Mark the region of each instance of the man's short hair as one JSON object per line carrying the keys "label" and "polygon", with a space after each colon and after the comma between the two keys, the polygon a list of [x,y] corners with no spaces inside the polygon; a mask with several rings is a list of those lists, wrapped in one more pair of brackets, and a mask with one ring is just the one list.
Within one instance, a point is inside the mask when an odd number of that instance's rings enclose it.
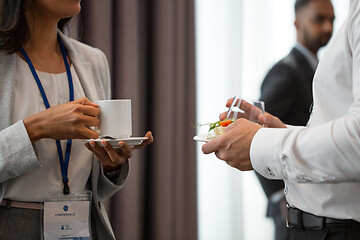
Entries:
{"label": "man's short hair", "polygon": [[315,0],[296,0],[295,5],[295,14],[296,14],[304,7],[311,2]]}

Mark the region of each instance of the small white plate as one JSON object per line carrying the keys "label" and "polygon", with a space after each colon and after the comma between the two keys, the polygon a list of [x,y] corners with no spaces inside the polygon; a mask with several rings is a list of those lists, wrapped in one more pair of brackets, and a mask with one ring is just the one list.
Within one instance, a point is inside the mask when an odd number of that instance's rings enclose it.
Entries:
{"label": "small white plate", "polygon": [[208,137],[208,133],[202,133],[204,134],[200,134],[193,137],[194,140],[200,142],[207,142],[211,140],[212,139],[207,139]]}
{"label": "small white plate", "polygon": [[96,139],[90,139],[86,140],[86,142],[93,141],[99,143],[102,141],[106,141],[110,143],[113,148],[119,148],[118,142],[121,141],[126,143],[130,146],[135,146],[140,145],[143,141],[149,139],[146,137],[131,137],[127,138],[118,138],[110,139],[106,138]]}

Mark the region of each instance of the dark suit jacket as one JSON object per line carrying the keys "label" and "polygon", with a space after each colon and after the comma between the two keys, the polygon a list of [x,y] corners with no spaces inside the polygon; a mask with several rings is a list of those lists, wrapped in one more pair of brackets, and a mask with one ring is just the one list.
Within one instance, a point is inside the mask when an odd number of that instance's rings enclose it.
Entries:
{"label": "dark suit jacket", "polygon": [[[276,116],[286,124],[295,125],[306,125],[310,115],[310,109],[313,100],[312,93],[312,82],[314,74],[314,71],[303,54],[294,47],[287,56],[274,65],[265,78],[261,88],[261,95],[260,100],[265,101],[265,110],[271,114]],[[284,184],[282,180],[269,180],[257,174],[261,184],[268,198],[274,193],[284,188]],[[273,216],[274,214],[272,205],[269,201],[268,210],[268,216]]]}

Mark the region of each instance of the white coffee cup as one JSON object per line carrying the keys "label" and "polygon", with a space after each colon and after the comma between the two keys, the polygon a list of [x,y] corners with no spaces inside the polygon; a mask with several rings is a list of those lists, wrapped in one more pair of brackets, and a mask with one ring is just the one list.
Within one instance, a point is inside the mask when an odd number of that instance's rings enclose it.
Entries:
{"label": "white coffee cup", "polygon": [[102,138],[106,137],[119,138],[129,138],[132,134],[132,127],[131,104],[131,99],[119,99],[117,100],[99,100],[94,102],[99,105],[101,114],[100,115],[99,137]]}

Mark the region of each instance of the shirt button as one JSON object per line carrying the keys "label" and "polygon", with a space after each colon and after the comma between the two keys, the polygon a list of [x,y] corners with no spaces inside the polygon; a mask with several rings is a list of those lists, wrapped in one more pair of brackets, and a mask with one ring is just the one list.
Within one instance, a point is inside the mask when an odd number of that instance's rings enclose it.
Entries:
{"label": "shirt button", "polygon": [[271,169],[268,167],[267,166],[268,174],[271,176],[275,176]]}

